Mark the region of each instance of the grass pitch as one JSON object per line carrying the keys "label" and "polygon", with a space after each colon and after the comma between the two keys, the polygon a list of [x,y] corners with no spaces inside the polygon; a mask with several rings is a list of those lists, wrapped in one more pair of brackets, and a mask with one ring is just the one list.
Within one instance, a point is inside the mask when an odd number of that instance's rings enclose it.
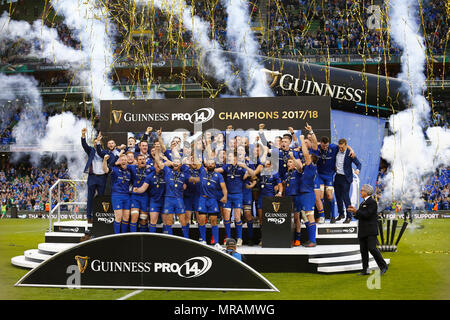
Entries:
{"label": "grass pitch", "polygon": [[416,221],[413,225],[409,225],[399,245],[397,253],[382,253],[384,258],[391,258],[391,263],[388,272],[380,278],[379,288],[369,289],[367,283],[368,278],[359,276],[355,273],[321,274],[297,273],[268,273],[262,274],[279,289],[279,293],[235,292],[214,292],[149,290],[140,291],[126,290],[71,289],[16,287],[13,285],[30,270],[11,265],[11,258],[23,254],[25,250],[37,248],[38,244],[45,241],[44,234],[48,224],[48,220],[32,219],[1,219],[0,224],[0,300],[113,300],[125,297],[130,300],[280,300],[446,300],[450,299],[450,242],[449,238],[450,220],[445,219]]}

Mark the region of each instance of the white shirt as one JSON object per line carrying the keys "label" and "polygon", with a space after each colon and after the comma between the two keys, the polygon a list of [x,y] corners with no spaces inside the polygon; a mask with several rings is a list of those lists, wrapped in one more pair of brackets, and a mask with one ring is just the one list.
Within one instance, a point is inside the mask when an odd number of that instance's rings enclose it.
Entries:
{"label": "white shirt", "polygon": [[92,169],[94,174],[99,175],[105,174],[102,167],[103,160],[95,151],[95,155],[92,161]]}
{"label": "white shirt", "polygon": [[344,169],[344,165],[345,153],[346,151],[343,152],[339,151],[336,156],[336,170],[337,174],[345,175]]}

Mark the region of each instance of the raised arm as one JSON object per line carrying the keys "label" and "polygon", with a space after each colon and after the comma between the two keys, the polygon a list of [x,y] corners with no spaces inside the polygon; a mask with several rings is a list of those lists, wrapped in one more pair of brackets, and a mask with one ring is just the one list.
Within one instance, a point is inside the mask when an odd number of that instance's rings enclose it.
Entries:
{"label": "raised arm", "polygon": [[88,155],[90,154],[90,150],[91,150],[89,145],[87,144],[86,139],[86,135],[87,129],[85,128],[82,129],[81,139],[81,143],[84,150]]}
{"label": "raised arm", "polygon": [[109,171],[108,163],[109,155],[106,154],[103,159],[102,166],[103,171],[107,174],[110,170]]}
{"label": "raised arm", "polygon": [[307,165],[311,164],[311,155],[309,153],[308,148],[307,148],[304,140],[304,136],[302,135],[300,136],[301,146],[302,152],[305,158],[305,164]]}
{"label": "raised arm", "polygon": [[165,152],[166,150],[166,146],[165,148],[164,143],[162,137],[162,128],[160,128],[157,132],[158,140],[160,144],[160,146],[162,150],[162,152]]}
{"label": "raised arm", "polygon": [[313,131],[312,126],[307,123],[306,124],[305,128],[311,136],[312,149],[315,150],[319,149],[318,148],[318,141],[316,136],[314,132]]}

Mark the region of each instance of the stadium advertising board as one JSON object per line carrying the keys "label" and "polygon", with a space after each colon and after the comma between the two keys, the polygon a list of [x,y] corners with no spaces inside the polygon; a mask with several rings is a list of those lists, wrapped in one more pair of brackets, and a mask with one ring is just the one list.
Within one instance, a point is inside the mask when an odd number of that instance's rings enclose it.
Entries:
{"label": "stadium advertising board", "polygon": [[205,99],[198,98],[186,99],[123,100],[101,100],[101,115],[100,122],[101,130],[104,135],[111,133],[136,132],[144,132],[150,125],[156,130],[161,128],[165,131],[187,130],[191,133],[211,129],[225,130],[228,125],[233,125],[234,130],[239,129],[248,130],[253,129],[258,131],[258,124],[264,123],[267,130],[276,129],[286,130],[289,126],[295,129],[303,129],[306,123],[310,123],[318,135],[329,135],[330,127],[330,97],[307,97],[285,96],[287,97],[245,98],[227,98]]}
{"label": "stadium advertising board", "polygon": [[294,225],[293,208],[293,201],[291,197],[263,197],[262,202],[263,218],[262,239],[262,248],[292,248],[292,237]]}
{"label": "stadium advertising board", "polygon": [[[89,240],[56,254],[33,269],[17,282],[16,286],[83,288],[151,289],[186,290],[256,291],[279,291],[269,281],[249,266],[228,254],[193,240],[171,235],[155,233],[127,233],[123,234],[111,235]],[[125,246],[128,250],[116,250]]]}

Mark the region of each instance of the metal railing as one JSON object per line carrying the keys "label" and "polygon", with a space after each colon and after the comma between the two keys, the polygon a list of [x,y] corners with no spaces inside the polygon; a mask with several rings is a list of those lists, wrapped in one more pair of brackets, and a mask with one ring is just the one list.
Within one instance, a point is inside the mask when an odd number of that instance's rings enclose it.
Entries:
{"label": "metal railing", "polygon": [[[57,211],[57,222],[60,222],[61,206],[62,205],[85,205],[88,203],[86,202],[69,202],[61,201],[61,183],[64,182],[82,182],[87,183],[87,180],[67,179],[58,179],[52,186],[49,190],[49,231],[53,231],[53,220],[52,216],[55,211]],[[56,204],[53,208],[52,206],[52,192],[56,187],[57,189],[57,199]],[[75,216],[75,221],[76,219],[76,214]]]}

